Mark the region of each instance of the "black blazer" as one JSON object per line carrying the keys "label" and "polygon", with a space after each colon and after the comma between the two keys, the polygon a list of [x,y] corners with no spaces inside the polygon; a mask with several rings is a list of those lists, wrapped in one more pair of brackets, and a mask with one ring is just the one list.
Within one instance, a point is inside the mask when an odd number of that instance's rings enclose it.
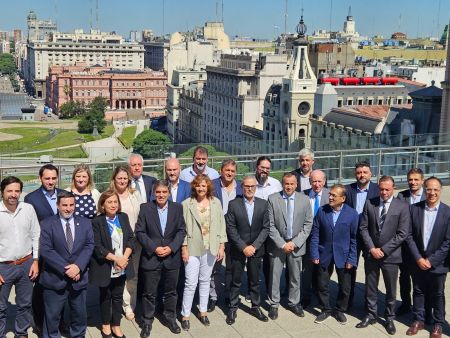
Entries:
{"label": "black blazer", "polygon": [[379,214],[380,198],[378,197],[366,201],[360,224],[360,231],[364,244],[365,259],[374,259],[369,252],[371,248],[381,248],[385,256],[381,259],[387,263],[395,263],[397,264],[402,262],[401,245],[405,241],[409,234],[411,221],[410,217],[409,208],[407,204],[395,198],[393,198],[388,210],[384,224],[382,229],[379,228]]}
{"label": "black blazer", "polygon": [[[345,203],[351,207],[355,209],[356,209],[357,199],[357,182],[355,182],[350,184],[346,185],[346,198]],[[374,198],[379,197],[379,188],[377,184],[376,183],[370,182],[368,188],[367,196],[366,201],[371,199]]]}
{"label": "black blazer", "polygon": [[[408,188],[407,190],[404,190],[398,193],[397,197],[398,199],[403,201],[407,203],[408,204],[410,204],[410,200],[411,192]],[[424,192],[423,190],[420,201],[424,201],[426,198],[425,190]]]}
{"label": "black blazer", "polygon": [[412,255],[410,263],[415,264],[417,260],[423,257],[428,259],[432,266],[429,272],[443,274],[449,272],[450,254],[449,256],[450,246],[450,207],[441,202],[438,209],[435,222],[427,248],[424,248],[423,241],[424,213],[426,201],[423,201],[410,206],[410,209],[412,221],[412,228],[407,240],[408,247]]}
{"label": "black blazer", "polygon": [[[106,259],[106,256],[113,251],[111,237],[109,232],[105,214],[100,214],[92,219],[92,224],[94,236],[94,241],[95,245],[93,254],[90,261],[89,278],[90,283],[99,287],[105,287],[109,285],[111,278],[110,276],[113,263],[112,261]],[[119,221],[122,228],[123,236],[123,253],[127,247],[134,250],[135,246],[135,237],[130,225],[128,217],[126,213],[118,213]],[[133,265],[130,261],[125,270],[127,278],[128,279],[133,277],[135,273],[133,269]]]}
{"label": "black blazer", "polygon": [[242,251],[247,245],[253,245],[256,249],[254,257],[261,257],[265,252],[264,243],[269,233],[269,217],[264,217],[267,210],[268,201],[255,197],[254,204],[254,210],[251,225],[249,223],[244,200],[244,197],[237,197],[237,198],[229,202],[227,214],[225,216],[227,234],[229,241],[231,244],[230,252],[232,257],[239,259],[245,259],[245,256]]}
{"label": "black blazer", "polygon": [[[44,195],[42,191],[42,185],[39,188],[26,195],[24,199],[24,202],[31,204],[34,208],[38,218],[39,222],[47,218],[55,215],[47,199]],[[56,188],[56,194],[63,190]]]}
{"label": "black blazer", "polygon": [[[181,263],[181,258],[180,249],[186,234],[186,227],[183,215],[183,209],[181,204],[174,202],[168,201],[168,211],[166,228],[164,234],[162,231],[156,201],[151,201],[141,205],[135,230],[136,236],[143,249],[141,255],[140,268],[144,270],[154,270],[163,267],[167,269],[176,269],[180,267]],[[163,258],[157,256],[154,252],[156,248],[161,246],[168,246],[173,250],[171,254]]]}

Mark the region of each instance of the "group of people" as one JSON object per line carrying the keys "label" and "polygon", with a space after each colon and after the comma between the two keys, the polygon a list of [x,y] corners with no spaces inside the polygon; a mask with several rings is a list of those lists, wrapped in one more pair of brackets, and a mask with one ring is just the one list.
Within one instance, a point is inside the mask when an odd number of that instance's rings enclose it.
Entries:
{"label": "group of people", "polygon": [[[198,318],[203,325],[210,326],[208,312],[214,311],[221,280],[225,281],[224,296],[227,307],[226,323],[232,325],[236,322],[243,274],[247,273],[246,298],[251,305],[250,313],[260,321],[277,320],[281,297],[287,296],[289,310],[301,318],[315,295],[321,311],[314,320],[320,324],[333,315],[340,324],[348,323],[345,314],[353,302],[357,266],[362,251],[364,258],[366,314],[356,327],[364,328],[377,322],[377,300],[379,277],[382,272],[386,290],[384,325],[388,334],[395,334],[394,316],[412,311],[414,319],[406,333],[413,336],[431,320],[431,338],[441,338],[445,314],[444,287],[450,261],[450,208],[439,200],[443,183],[436,177],[425,178],[419,168],[410,169],[407,177],[409,188],[394,198],[395,181],[391,176],[382,176],[377,184],[371,181],[370,163],[363,161],[355,165],[356,182],[348,185],[336,184],[328,188],[324,171],[313,169],[314,153],[307,148],[299,151],[299,169],[283,174],[281,182],[270,175],[271,159],[264,155],[257,159],[255,173],[237,180],[237,163],[231,159],[224,160],[219,172],[208,166],[208,150],[200,146],[194,149],[192,165],[182,170],[177,158],[168,158],[165,163],[165,181],[143,174],[143,158],[132,153],[126,166],[117,166],[113,171],[108,189],[101,194],[95,189],[89,166],[77,165],[73,172],[71,186],[64,190],[58,188],[58,168],[48,163],[39,170],[41,186],[20,201],[23,184],[20,179],[10,176],[1,180],[0,227],[0,337],[6,337],[6,313],[11,287],[15,287],[17,308],[14,331],[16,337],[25,337],[33,319],[35,331],[42,337],[55,338],[67,330],[72,338],[85,336],[87,323],[86,300],[88,288],[98,287],[102,337],[125,337],[120,325],[122,312],[127,320],[135,320],[136,306],[140,302],[141,338],[150,337],[156,311],[161,311],[163,324],[176,334],[189,329],[194,298],[198,287]],[[335,306],[330,305],[330,278],[335,269],[338,281],[338,292]],[[265,284],[269,306],[267,316],[262,309],[261,286]],[[399,270],[402,305],[396,310],[396,295]],[[65,322],[64,311],[70,311],[70,322]],[[176,323],[179,312],[181,327]]]}

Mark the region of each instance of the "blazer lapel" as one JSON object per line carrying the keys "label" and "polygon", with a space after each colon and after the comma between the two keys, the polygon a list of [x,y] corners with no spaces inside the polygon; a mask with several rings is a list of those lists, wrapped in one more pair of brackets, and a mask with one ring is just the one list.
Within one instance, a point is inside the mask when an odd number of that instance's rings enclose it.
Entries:
{"label": "blazer lapel", "polygon": [[[244,197],[242,198],[241,199],[241,203],[239,203],[241,210],[241,211],[245,217],[245,221],[250,228],[251,225],[248,220],[247,210],[245,204],[245,200],[243,199],[246,197]],[[254,200],[254,211],[253,215],[255,214],[256,210],[256,200]],[[253,223],[253,219],[252,217],[252,221]]]}
{"label": "blazer lapel", "polygon": [[196,203],[194,199],[191,199],[190,201],[189,208],[190,212],[196,221],[199,227],[201,223],[199,214],[197,208]]}
{"label": "blazer lapel", "polygon": [[[55,215],[55,214],[46,197],[44,193],[40,189],[41,195],[40,193],[41,200],[41,204],[44,205],[49,212],[50,214]],[[57,190],[55,190],[55,194],[57,194]]]}
{"label": "blazer lapel", "polygon": [[[70,254],[67,244],[67,242],[64,230],[63,231],[63,226],[62,224],[59,216],[57,216],[56,215],[54,224],[55,228],[55,238],[61,238],[64,244],[64,246],[68,253]],[[76,234],[75,235],[76,237]]]}
{"label": "blazer lapel", "polygon": [[[436,218],[434,223],[433,228],[428,242],[428,246],[433,240],[434,242],[436,235],[437,237],[440,231],[441,224],[445,224],[442,220],[441,222],[442,214],[442,208],[439,208],[437,212]],[[424,248],[424,251],[428,250],[426,249],[428,248]],[[423,223],[422,230],[424,226],[424,221]]]}
{"label": "blazer lapel", "polygon": [[81,239],[83,238],[81,227],[79,220],[74,217],[74,229],[75,235],[74,242],[72,250],[73,253],[79,245],[85,241]]}
{"label": "blazer lapel", "polygon": [[162,237],[164,235],[162,231],[162,229],[160,221],[158,209],[156,203],[157,202],[152,202],[151,207],[151,212],[154,214],[150,216],[155,218],[157,226],[158,229]]}
{"label": "blazer lapel", "polygon": [[[325,213],[326,217],[327,223],[332,231],[334,232],[334,229],[335,227],[333,223],[333,210],[330,206],[329,210],[330,211]],[[338,223],[339,222],[336,222],[336,226]]]}
{"label": "blazer lapel", "polygon": [[[282,193],[280,193],[278,199],[278,204],[280,209],[281,209],[284,221],[287,227],[288,221],[287,210],[285,201],[283,197]],[[295,205],[294,207],[294,212],[295,210]],[[295,220],[295,216],[294,214],[294,218]]]}
{"label": "blazer lapel", "polygon": [[109,226],[107,222],[106,216],[105,215],[102,219],[102,228],[103,234],[106,239],[106,241],[107,247],[109,251],[112,251],[112,241],[111,236],[109,233]]}

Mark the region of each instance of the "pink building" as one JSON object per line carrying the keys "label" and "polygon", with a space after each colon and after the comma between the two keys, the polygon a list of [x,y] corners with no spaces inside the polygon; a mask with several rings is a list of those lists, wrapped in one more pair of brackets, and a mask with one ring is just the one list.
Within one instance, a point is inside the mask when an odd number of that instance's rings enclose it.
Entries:
{"label": "pink building", "polygon": [[166,88],[167,80],[167,76],[164,72],[148,70],[142,71],[120,70],[110,68],[108,64],[104,66],[97,65],[88,67],[85,63],[77,63],[73,66],[53,66],[49,68],[49,75],[46,80],[46,103],[56,114],[61,105],[71,100],[84,102],[86,104],[90,103],[95,97],[100,96],[107,98],[110,109],[124,110],[125,109],[153,109],[160,110],[166,107],[167,92]]}

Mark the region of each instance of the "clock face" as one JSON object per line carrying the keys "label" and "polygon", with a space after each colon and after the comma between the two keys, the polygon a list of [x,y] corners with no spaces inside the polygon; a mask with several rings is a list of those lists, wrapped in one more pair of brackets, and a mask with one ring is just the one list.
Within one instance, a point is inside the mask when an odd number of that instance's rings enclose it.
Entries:
{"label": "clock face", "polygon": [[298,107],[298,111],[299,115],[306,115],[310,110],[310,104],[308,102],[304,101],[305,102],[301,102]]}

